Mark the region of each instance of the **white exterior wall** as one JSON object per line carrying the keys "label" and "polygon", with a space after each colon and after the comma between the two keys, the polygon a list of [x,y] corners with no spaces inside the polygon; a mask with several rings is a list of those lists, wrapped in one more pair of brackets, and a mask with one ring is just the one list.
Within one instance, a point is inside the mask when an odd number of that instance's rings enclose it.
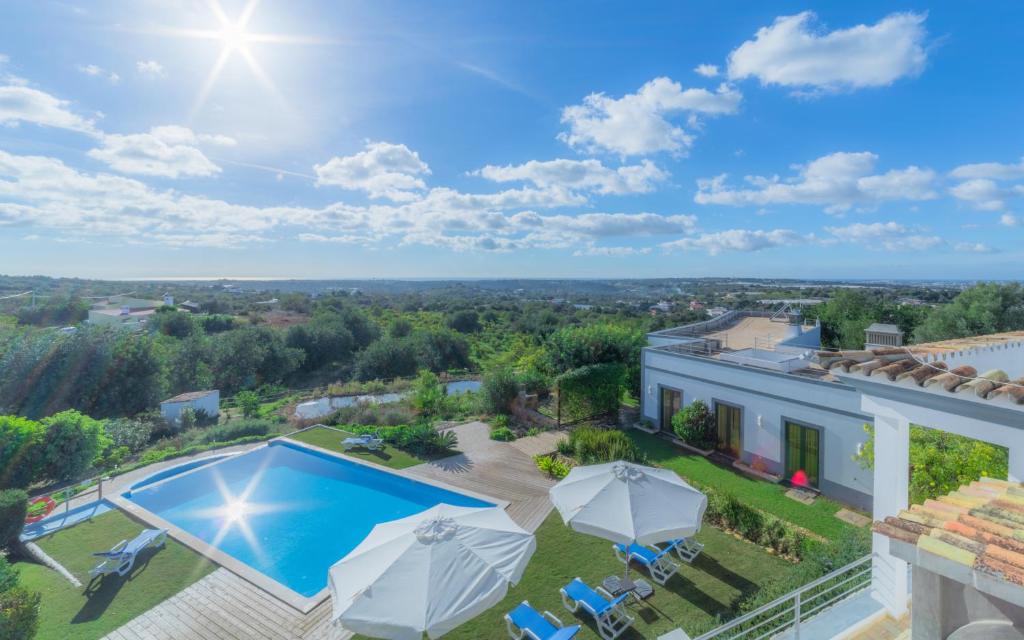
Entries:
{"label": "white exterior wall", "polygon": [[695,356],[676,355],[645,349],[643,353],[642,415],[657,424],[659,419],[659,388],[662,386],[682,390],[684,406],[699,398],[712,407],[715,400],[742,406],[742,460],[749,464],[760,459],[771,472],[780,474],[784,471],[783,418],[821,428],[821,490],[825,494],[862,508],[870,508],[873,482],[872,471],[861,466],[851,458],[868,438],[862,426],[872,418],[861,411],[860,393],[847,385],[811,380],[792,375]]}
{"label": "white exterior wall", "polygon": [[219,391],[214,392],[201,398],[193,400],[178,402],[161,402],[161,415],[169,422],[177,422],[183,410],[187,408],[192,408],[194,412],[204,411],[211,417],[215,417],[219,415]]}

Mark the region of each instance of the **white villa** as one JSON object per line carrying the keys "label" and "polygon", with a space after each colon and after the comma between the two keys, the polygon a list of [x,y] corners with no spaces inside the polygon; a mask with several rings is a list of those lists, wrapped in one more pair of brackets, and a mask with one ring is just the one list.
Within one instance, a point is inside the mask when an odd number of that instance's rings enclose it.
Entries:
{"label": "white villa", "polygon": [[791,479],[800,471],[801,484],[862,509],[871,508],[872,475],[851,458],[868,438],[863,426],[873,419],[862,409],[858,391],[812,361],[812,356],[820,347],[820,327],[803,325],[799,316],[786,314],[776,317],[756,312],[731,311],[708,321],[651,333],[642,355],[642,416],[662,431],[671,431],[670,417],[684,405],[701,398],[715,412],[718,424],[718,450],[735,461],[735,465],[782,479]]}
{"label": "white villa", "polygon": [[[826,494],[869,501],[875,525],[871,556],[841,569],[828,579],[838,584],[865,584],[801,610],[801,598],[824,598],[830,583],[822,580],[701,636],[700,640],[732,637],[730,632],[787,609],[795,614],[796,624],[778,637],[858,639],[895,637],[893,628],[910,628],[898,637],[925,640],[1024,639],[1024,489],[1018,483],[1024,481],[1024,331],[902,347],[881,346],[853,352],[796,351],[820,338],[815,328],[803,327],[795,317],[782,331],[759,315],[733,312],[725,319],[650,334],[643,356],[643,415],[664,429],[667,417],[683,403],[701,397],[719,409],[719,449],[746,464],[788,473],[802,465],[808,479]],[[1007,448],[1009,456],[1008,478],[976,481],[948,495],[909,508],[909,445],[911,424],[975,438]],[[871,421],[875,428],[875,465],[870,473],[845,465],[864,436],[854,422]],[[774,636],[767,621],[757,625],[764,637]],[[876,326],[873,332],[893,335],[892,327]],[[675,632],[662,638],[686,637]]]}

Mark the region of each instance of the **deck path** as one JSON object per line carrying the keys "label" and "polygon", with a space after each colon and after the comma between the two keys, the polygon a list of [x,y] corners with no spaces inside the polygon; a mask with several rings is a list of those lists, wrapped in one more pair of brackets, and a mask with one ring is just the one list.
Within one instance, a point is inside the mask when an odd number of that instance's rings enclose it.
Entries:
{"label": "deck path", "polygon": [[[330,622],[331,604],[328,600],[305,615],[224,568],[219,569],[107,635],[105,640],[342,640],[351,635]],[[453,486],[511,502],[507,511],[517,523],[531,531],[537,528],[552,508],[546,492],[555,483],[537,470],[528,451],[551,451],[558,439],[547,433],[522,439],[516,445],[489,440],[489,427],[480,421],[454,427],[462,454],[412,467],[402,472],[409,476],[439,480]]]}
{"label": "deck path", "polygon": [[[461,454],[408,468],[409,475],[436,480],[461,488],[511,502],[506,512],[521,526],[532,532],[542,523],[552,508],[547,492],[555,481],[538,472],[531,455],[516,446],[532,447],[529,437],[515,443],[496,442],[489,438],[490,428],[486,423],[476,421],[452,428],[458,437]],[[547,433],[532,438],[553,440],[550,445],[537,440],[536,449],[551,451],[558,439]]]}
{"label": "deck path", "polygon": [[106,640],[337,640],[347,635],[339,629],[332,631],[329,624],[330,600],[305,615],[223,568],[219,569],[106,636]]}

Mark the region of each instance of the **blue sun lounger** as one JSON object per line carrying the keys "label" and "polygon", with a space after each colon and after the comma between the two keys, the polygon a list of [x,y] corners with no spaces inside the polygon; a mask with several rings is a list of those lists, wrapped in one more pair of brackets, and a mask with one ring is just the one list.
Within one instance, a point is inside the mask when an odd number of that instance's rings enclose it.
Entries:
{"label": "blue sun lounger", "polygon": [[613,549],[617,558],[626,565],[631,559],[645,567],[654,581],[659,585],[663,585],[678,571],[679,565],[670,560],[671,547],[664,550],[651,549],[635,543],[630,545],[627,554],[627,547],[622,544],[613,544]]}
{"label": "blue sun lounger", "polygon": [[167,529],[146,529],[131,540],[123,540],[108,551],[96,552],[91,554],[102,559],[100,563],[89,571],[90,578],[113,573],[123,576],[130,572],[137,556],[142,550],[150,546],[163,547],[167,537]]}
{"label": "blue sun lounger", "polygon": [[599,634],[603,640],[614,640],[633,624],[634,618],[627,613],[623,603],[630,596],[627,592],[615,598],[601,587],[593,589],[578,577],[560,590],[563,604],[568,611],[574,613],[581,608],[594,618]]}
{"label": "blue sun lounger", "polygon": [[505,616],[507,627],[510,637],[514,640],[522,640],[526,638],[533,640],[570,640],[576,636],[580,629],[580,625],[565,627],[559,619],[548,611],[538,612],[525,600]]}

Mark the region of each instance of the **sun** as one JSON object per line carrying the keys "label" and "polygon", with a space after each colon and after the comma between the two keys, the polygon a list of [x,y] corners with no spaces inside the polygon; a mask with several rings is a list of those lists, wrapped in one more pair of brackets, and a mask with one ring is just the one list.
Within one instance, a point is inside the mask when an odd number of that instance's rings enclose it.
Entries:
{"label": "sun", "polygon": [[256,33],[249,31],[248,26],[258,6],[258,0],[249,0],[238,17],[233,19],[226,14],[219,0],[208,0],[208,6],[217,24],[216,28],[206,29],[162,29],[159,33],[176,37],[193,38],[217,41],[221,44],[220,52],[203,83],[192,110],[193,117],[201,111],[227,63],[232,56],[237,54],[244,60],[257,81],[276,97],[281,100],[280,94],[254,54],[252,45],[260,43],[283,44],[323,44],[320,40],[302,36],[293,36],[276,34]]}

